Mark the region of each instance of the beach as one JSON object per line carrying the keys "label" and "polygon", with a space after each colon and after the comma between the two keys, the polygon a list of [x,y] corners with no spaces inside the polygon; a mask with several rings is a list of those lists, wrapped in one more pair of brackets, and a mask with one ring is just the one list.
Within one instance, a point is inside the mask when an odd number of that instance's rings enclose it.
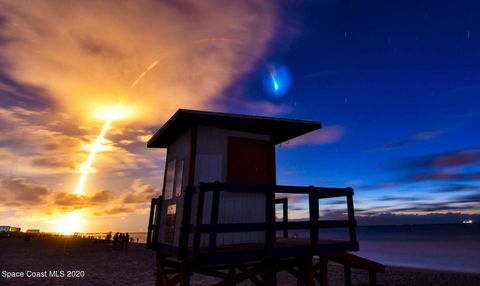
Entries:
{"label": "beach", "polygon": [[[77,239],[69,237],[33,237],[30,242],[26,242],[21,238],[0,238],[0,270],[2,275],[0,279],[1,285],[154,285],[155,281],[154,273],[155,259],[154,251],[145,249],[145,244],[130,243],[128,250],[112,250],[112,245],[100,240],[84,239]],[[441,271],[387,266],[387,272],[378,274],[378,285],[480,285],[480,274]],[[343,285],[343,267],[330,262],[329,267],[330,285]],[[366,285],[369,277],[365,271],[352,270],[352,285]],[[218,280],[200,275],[194,275],[191,281],[193,285],[210,285]],[[282,272],[277,275],[278,285],[295,285],[296,281],[289,274]],[[61,276],[62,271],[76,277],[51,277],[56,275]],[[18,277],[4,278],[6,274],[15,275],[23,273],[24,277]],[[246,282],[239,285],[252,285]]]}

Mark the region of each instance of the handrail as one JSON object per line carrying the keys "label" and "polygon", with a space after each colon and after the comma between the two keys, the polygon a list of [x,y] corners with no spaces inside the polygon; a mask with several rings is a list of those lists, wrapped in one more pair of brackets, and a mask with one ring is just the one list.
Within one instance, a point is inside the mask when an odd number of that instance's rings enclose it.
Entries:
{"label": "handrail", "polygon": [[[218,233],[251,232],[264,231],[269,224],[261,222],[258,223],[229,223],[212,225],[210,224],[201,224],[195,227],[194,226],[194,230],[205,234],[210,233],[212,230]],[[305,221],[275,222],[273,226],[276,231],[279,230],[290,229],[288,230],[297,229],[308,229],[313,226],[317,228],[331,228],[350,227],[352,223],[348,220],[329,220],[325,221],[319,221],[315,222]],[[354,227],[356,224],[354,221]]]}
{"label": "handrail", "polygon": [[236,184],[215,182],[213,183],[200,183],[199,190],[206,192],[212,191],[241,192],[258,192],[265,193],[273,191],[275,193],[305,194],[309,194],[311,192],[317,192],[321,198],[329,198],[334,197],[345,196],[353,193],[353,189],[348,187],[346,188],[326,187],[304,186],[291,186],[279,185],[257,184]]}
{"label": "handrail", "polygon": [[[353,196],[354,192],[352,188],[332,188],[318,187],[263,185],[216,183],[200,183],[199,188],[189,188],[189,196],[186,196],[185,207],[191,208],[192,204],[192,200],[191,195],[198,194],[196,220],[194,225],[189,224],[190,228],[186,224],[182,226],[182,246],[188,247],[188,237],[187,233],[194,231],[193,242],[193,257],[200,253],[201,234],[208,234],[208,253],[213,255],[216,251],[216,246],[217,234],[222,233],[248,232],[265,231],[265,254],[267,258],[274,244],[276,231],[280,230],[284,230],[284,237],[288,237],[288,230],[295,229],[310,229],[310,244],[313,249],[317,249],[318,241],[318,230],[321,228],[336,228],[347,227],[349,230],[349,243],[357,244],[356,231],[356,222],[354,217]],[[260,192],[266,194],[265,207],[266,214],[265,218],[265,222],[251,223],[218,223],[220,198],[220,192]],[[319,200],[327,198],[339,197],[343,196],[347,198],[347,205],[348,219],[344,220],[329,220],[325,221],[319,220]],[[279,199],[275,199],[276,193],[308,194],[309,200],[309,216],[308,220],[300,221],[288,221],[288,202],[287,198]],[[213,191],[212,198],[210,218],[209,223],[204,223],[203,218],[203,213],[205,201],[205,193]],[[275,204],[284,204],[284,220],[281,222],[275,222]]]}

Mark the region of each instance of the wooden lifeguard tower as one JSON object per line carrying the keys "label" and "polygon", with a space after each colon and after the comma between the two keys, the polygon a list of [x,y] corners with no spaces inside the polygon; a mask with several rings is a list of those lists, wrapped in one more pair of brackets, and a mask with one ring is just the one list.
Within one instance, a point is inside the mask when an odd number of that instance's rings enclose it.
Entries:
{"label": "wooden lifeguard tower", "polygon": [[[166,163],[162,196],[152,199],[148,228],[147,247],[157,251],[157,285],[189,285],[191,273],[199,273],[223,279],[217,285],[233,285],[244,280],[249,280],[256,285],[276,285],[276,272],[286,270],[296,276],[300,285],[311,285],[316,277],[318,281],[326,280],[315,273],[324,271],[326,264],[313,264],[313,257],[318,256],[322,259],[329,253],[344,253],[348,251],[358,251],[352,188],[327,188],[308,186],[276,186],[275,161],[275,145],[321,128],[321,124],[317,122],[233,114],[187,110],[180,109],[157,131],[147,144],[148,148],[167,148]],[[348,215],[346,220],[324,221],[319,220],[319,200],[334,197],[346,197]],[[279,197],[286,194],[304,194],[309,200],[309,218],[302,221],[288,221],[288,199]],[[346,241],[322,240],[318,230],[324,228],[347,228],[349,235]],[[288,230],[308,230],[309,238],[288,238]],[[283,207],[283,217],[281,221],[275,221],[276,203]],[[278,232],[282,233],[281,237],[276,237]]]}

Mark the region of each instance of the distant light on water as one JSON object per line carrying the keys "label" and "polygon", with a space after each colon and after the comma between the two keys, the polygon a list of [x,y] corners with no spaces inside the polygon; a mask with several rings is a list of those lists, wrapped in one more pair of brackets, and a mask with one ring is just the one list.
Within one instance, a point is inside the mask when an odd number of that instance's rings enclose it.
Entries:
{"label": "distant light on water", "polygon": [[276,97],[284,96],[288,91],[290,87],[291,83],[291,79],[290,74],[286,66],[276,66],[269,63],[266,70],[266,76],[264,77],[263,84],[264,88],[267,93]]}

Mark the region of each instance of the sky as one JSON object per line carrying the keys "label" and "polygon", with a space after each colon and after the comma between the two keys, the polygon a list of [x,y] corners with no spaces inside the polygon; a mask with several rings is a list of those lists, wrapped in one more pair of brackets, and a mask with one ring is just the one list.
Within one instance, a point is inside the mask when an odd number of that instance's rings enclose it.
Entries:
{"label": "sky", "polygon": [[[73,224],[81,231],[145,231],[150,199],[161,194],[166,150],[146,148],[146,141],[178,108],[185,108],[322,121],[323,129],[277,146],[277,184],[354,187],[356,212],[360,224],[445,223],[480,218],[480,97],[480,18],[480,3],[461,1],[451,4],[435,1],[228,1],[17,1],[0,0],[0,224],[58,232]],[[323,204],[322,215],[326,218],[342,215],[343,201],[333,199]],[[111,122],[89,170],[85,166],[96,139],[109,118]],[[309,207],[304,198],[292,196],[290,200],[293,217],[303,217]],[[83,171],[88,171],[82,197],[74,194]],[[118,116],[109,117],[114,109]]]}

